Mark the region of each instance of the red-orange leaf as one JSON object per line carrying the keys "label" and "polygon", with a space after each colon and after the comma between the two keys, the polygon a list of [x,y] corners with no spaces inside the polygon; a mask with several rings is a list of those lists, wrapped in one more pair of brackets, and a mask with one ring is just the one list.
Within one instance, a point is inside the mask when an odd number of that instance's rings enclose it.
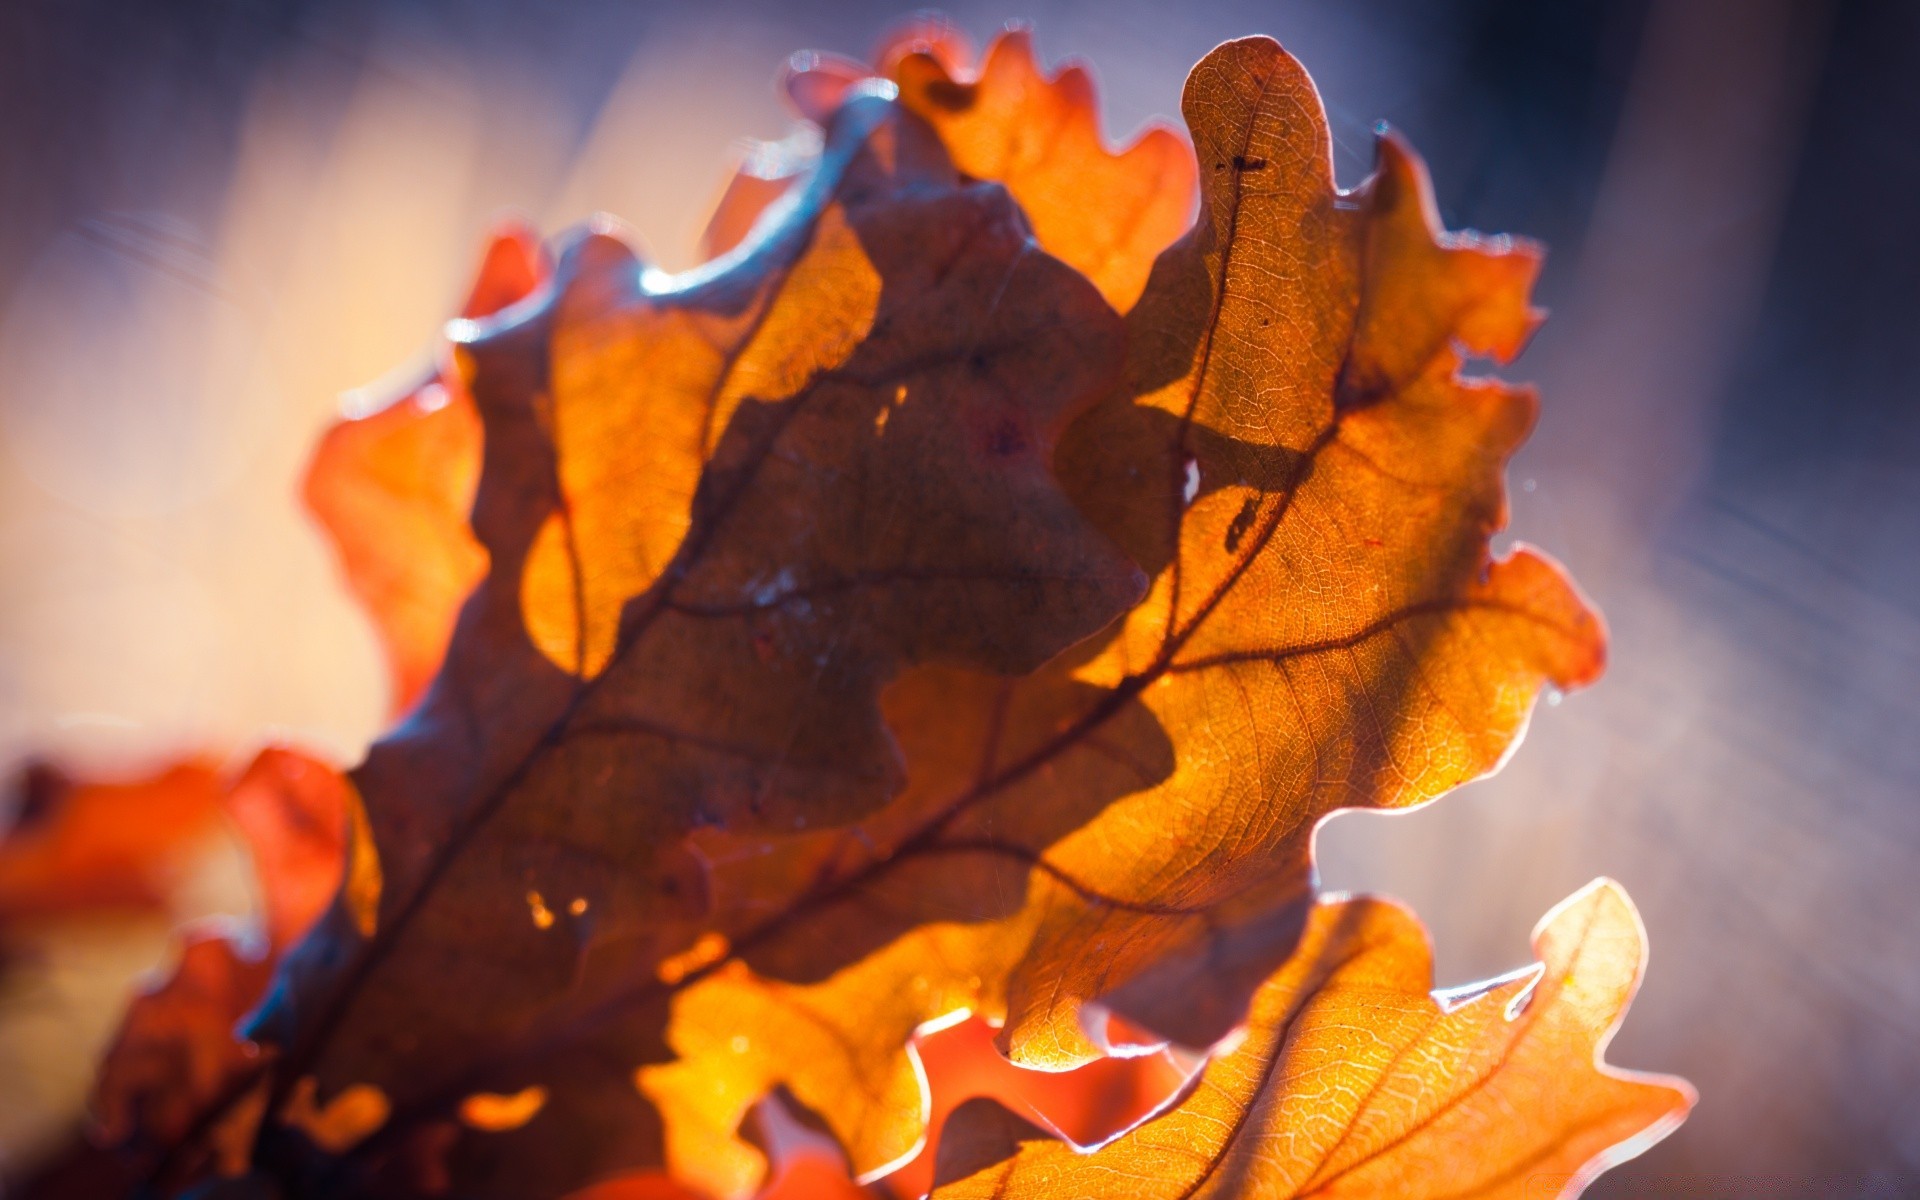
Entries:
{"label": "red-orange leaf", "polygon": [[207,762],[189,761],[172,766],[151,777],[124,783],[79,782],[48,766],[30,766],[20,776],[20,803],[12,824],[0,841],[0,924],[79,909],[110,907],[156,907],[165,902],[171,877],[180,868],[178,857],[193,841],[208,834],[219,811],[221,790],[216,770]]}
{"label": "red-orange leaf", "polygon": [[[394,713],[410,710],[440,667],[459,606],[486,570],[486,556],[467,523],[480,468],[480,422],[456,375],[438,364],[427,380],[370,411],[356,396],[355,407],[324,434],[307,469],[303,500],[332,538],[348,583],[373,620],[388,657]],[[523,226],[507,225],[492,238],[461,315],[484,318],[526,297],[539,285],[547,270],[538,238]]]}
{"label": "red-orange leaf", "polygon": [[[135,997],[102,1063],[91,1103],[104,1140],[149,1153],[164,1150],[190,1131],[209,1104],[245,1083],[259,1065],[259,1051],[236,1033],[239,1020],[259,1002],[278,957],[305,933],[339,889],[355,814],[353,798],[340,772],[295,751],[270,747],[225,792],[223,803],[251,853],[262,912],[259,930],[207,926],[186,931],[171,973]],[[243,1163],[250,1124],[235,1134],[241,1145],[222,1149]]]}

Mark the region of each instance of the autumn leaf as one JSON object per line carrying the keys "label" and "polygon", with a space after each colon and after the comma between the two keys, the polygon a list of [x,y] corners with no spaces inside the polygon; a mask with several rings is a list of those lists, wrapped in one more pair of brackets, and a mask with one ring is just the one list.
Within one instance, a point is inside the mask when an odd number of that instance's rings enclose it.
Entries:
{"label": "autumn leaf", "polygon": [[[1541,974],[1436,1002],[1418,926],[1383,902],[1319,900],[1310,852],[1317,824],[1340,808],[1409,808],[1498,768],[1543,689],[1581,687],[1602,670],[1605,632],[1559,566],[1524,546],[1497,560],[1488,545],[1507,517],[1502,473],[1535,415],[1531,391],[1460,371],[1468,356],[1509,362],[1532,333],[1536,246],[1442,229],[1423,165],[1395,135],[1382,135],[1371,179],[1338,191],[1318,92],[1271,39],[1228,42],[1195,66],[1182,105],[1192,141],[1158,126],[1109,151],[1083,68],[1041,69],[1024,31],[1002,34],[978,61],[948,26],[917,24],[885,41],[873,61],[797,59],[783,86],[818,129],[745,164],[721,196],[700,268],[672,277],[644,263],[607,218],[563,238],[552,260],[525,229],[498,236],[429,381],[327,432],[305,487],[389,653],[399,724],[347,778],[294,757],[263,759],[229,801],[263,871],[264,950],[209,936],[190,942],[174,978],[134,1004],[96,1101],[108,1129],[151,1150],[162,1186],[222,1173],[232,1195],[463,1196],[857,1194],[849,1176],[1021,1196],[1105,1194],[1116,1161],[1146,1196],[1262,1187],[1396,1193],[1415,1182],[1484,1193],[1500,1170],[1586,1175],[1679,1120],[1685,1094],[1594,1065],[1639,973],[1641,934],[1624,898],[1605,886],[1576,897],[1540,934]],[[771,1155],[750,1134],[772,1105],[805,1118],[830,1154]],[[1052,1135],[1103,1139],[1146,1115],[1211,1051],[1196,1088],[1106,1148],[1080,1156]],[[1163,1147],[1233,1131],[1205,1169]]]}
{"label": "autumn leaf", "polygon": [[[931,136],[888,104],[850,103],[791,222],[730,269],[674,291],[649,292],[630,250],[593,232],[563,255],[540,307],[477,333],[458,351],[486,429],[486,458],[473,521],[493,567],[461,618],[442,676],[421,711],[353,775],[367,807],[384,884],[377,913],[342,903],[294,958],[258,1029],[320,1081],[320,1102],[350,1086],[375,1087],[399,1112],[458,1093],[550,1089],[527,1137],[565,1126],[570,1094],[591,1091],[597,1119],[643,1122],[628,1076],[655,1037],[643,1012],[609,1020],[577,1073],[554,1078],[543,1037],[572,1040],[649,965],[692,941],[707,910],[700,864],[674,838],[702,825],[771,830],[838,824],[880,806],[897,788],[901,768],[879,713],[879,686],[904,665],[935,659],[1024,672],[1101,627],[1139,595],[1139,574],[1077,513],[1047,468],[1060,429],[1115,381],[1120,325],[1088,283],[1033,248],[1017,210],[999,187],[962,183]],[[503,1044],[524,1048],[519,1065],[476,1057]],[[576,804],[582,786],[611,802]]]}
{"label": "autumn leaf", "polygon": [[17,922],[86,909],[163,907],[181,855],[198,839],[209,833],[219,812],[220,788],[217,771],[207,761],[190,760],[169,766],[149,777],[126,782],[79,781],[46,764],[31,765],[21,772],[12,823],[0,838],[0,929]]}
{"label": "autumn leaf", "polygon": [[[486,571],[487,557],[467,524],[478,480],[481,452],[480,421],[444,351],[426,380],[366,412],[361,393],[354,396],[354,410],[324,432],[306,472],[303,499],[332,540],[348,584],[376,624],[391,674],[391,707],[396,714],[410,710],[440,667],[459,607]],[[467,319],[488,316],[530,295],[548,271],[538,236],[511,222],[493,236],[461,314]]]}
{"label": "autumn leaf", "polygon": [[1161,261],[1131,319],[1130,401],[1091,413],[1062,446],[1062,473],[1094,518],[1157,576],[1153,592],[1080,677],[1138,697],[1168,731],[1205,730],[1207,753],[1185,753],[1164,785],[1118,804],[1048,853],[1053,896],[1026,965],[1011,982],[1008,1044],[1039,1054],[1085,1054],[1068,1001],[1101,997],[1117,1012],[1186,1044],[1207,1045],[1234,1024],[1248,988],[1277,963],[1310,889],[1309,838],[1316,822],[1339,807],[1409,807],[1493,770],[1519,733],[1541,687],[1576,688],[1600,673],[1604,642],[1600,623],[1554,564],[1524,547],[1494,562],[1487,541],[1506,520],[1503,465],[1533,423],[1532,392],[1457,374],[1465,352],[1501,359],[1517,352],[1537,318],[1524,298],[1539,258],[1529,245],[1444,234],[1435,225],[1425,172],[1395,138],[1381,139],[1377,174],[1349,198],[1333,189],[1329,135],[1310,79],[1273,41],[1251,39],[1222,46],[1194,69],[1185,103],[1205,186],[1201,221]]}
{"label": "autumn leaf", "polygon": [[[900,103],[933,126],[960,172],[1004,184],[1028,216],[1040,245],[1091,279],[1115,308],[1125,313],[1139,297],[1155,256],[1187,228],[1197,190],[1193,154],[1178,133],[1163,124],[1151,124],[1118,153],[1106,149],[1090,68],[1076,61],[1046,73],[1037,62],[1029,29],[1011,26],[993,40],[976,69],[967,65],[972,56],[962,37],[942,22],[920,20],[897,29],[877,50],[873,72],[897,86]],[[870,72],[847,60],[813,54],[789,71],[784,84],[798,111],[821,119]]]}
{"label": "autumn leaf", "polygon": [[1090,278],[1117,310],[1128,311],[1144,289],[1153,258],[1188,227],[1196,191],[1193,154],[1182,138],[1169,127],[1153,123],[1117,154],[1105,147],[1090,70],[1074,62],[1046,73],[1037,64],[1029,30],[1013,27],[994,39],[972,77],[957,78],[941,54],[905,39],[883,55],[900,90],[901,103],[933,125],[963,173],[1002,182],[1026,211],[1039,244]]}
{"label": "autumn leaf", "polygon": [[[225,790],[221,801],[251,855],[261,914],[258,929],[232,929],[220,922],[183,931],[172,972],[135,997],[102,1062],[91,1104],[102,1141],[146,1153],[164,1151],[184,1138],[211,1104],[248,1080],[260,1066],[258,1049],[237,1036],[236,1026],[261,999],[278,957],[307,932],[339,888],[356,807],[344,779],[335,769],[295,751],[269,747]],[[251,1124],[243,1121],[222,1149],[229,1171],[244,1169]]]}
{"label": "autumn leaf", "polygon": [[1147,1119],[1180,1091],[1192,1073],[1193,1061],[1167,1047],[1134,1047],[1129,1054],[1104,1057],[1067,1072],[1023,1070],[1006,1061],[994,1045],[996,1031],[990,1023],[970,1015],[964,1019],[921,1031],[912,1042],[927,1079],[927,1144],[914,1159],[885,1176],[886,1186],[897,1196],[924,1196],[931,1188],[940,1156],[954,1153],[942,1143],[951,1115],[966,1106],[989,1103],[1047,1137],[1058,1137],[1079,1147],[1095,1146]]}
{"label": "autumn leaf", "polygon": [[[1083,271],[1122,312],[1137,298],[1154,258],[1186,226],[1196,187],[1192,154],[1172,128],[1153,124],[1118,154],[1103,145],[1089,70],[1074,64],[1047,75],[1038,67],[1027,30],[1010,28],[992,42],[977,72],[968,66],[973,51],[946,22],[920,18],[893,29],[874,56],[879,68],[828,55],[798,55],[781,83],[797,113],[824,124],[853,89],[879,69],[900,89],[901,103],[934,125],[961,172],[1004,183],[1022,207],[1042,248]],[[353,411],[326,431],[307,470],[305,502],[332,538],[350,586],[376,623],[391,667],[394,712],[410,710],[441,665],[458,609],[486,569],[486,556],[466,523],[479,472],[480,424],[457,373],[442,364],[422,383],[364,412],[364,393],[352,396]],[[726,184],[701,237],[702,256],[710,260],[741,247],[762,217],[817,166],[817,138],[800,136],[751,146]],[[460,316],[485,318],[532,293],[550,271],[535,235],[511,222],[493,236]],[[1084,202],[1091,189],[1103,203]]]}
{"label": "autumn leaf", "polygon": [[[1486,544],[1505,519],[1501,471],[1533,420],[1530,391],[1457,377],[1463,352],[1510,358],[1538,319],[1525,298],[1539,255],[1530,245],[1441,232],[1422,169],[1396,138],[1382,139],[1378,173],[1351,196],[1333,189],[1329,137],[1310,80],[1272,41],[1255,39],[1223,46],[1194,70],[1186,105],[1207,188],[1196,229],[1162,257],[1131,319],[1130,384],[1069,429],[1057,462],[1081,505],[1156,577],[1153,592],[1107,641],[1018,680],[910,673],[889,694],[888,718],[909,762],[906,793],[852,836],[816,835],[813,847],[720,847],[717,879],[783,894],[776,877],[823,880],[728,965],[681,994],[668,1036],[680,1060],[649,1074],[660,1094],[705,1080],[705,1105],[669,1105],[673,1161],[699,1173],[726,1161],[732,1123],[763,1088],[782,1082],[832,1124],[862,1172],[910,1152],[920,1128],[897,1102],[915,1083],[903,1045],[918,1025],[961,1006],[1005,1021],[1001,1043],[1020,1063],[1058,1069],[1097,1058],[1084,1007],[1093,1000],[1187,1046],[1209,1046],[1239,1021],[1254,987],[1284,959],[1312,901],[1310,839],[1317,822],[1340,807],[1407,807],[1494,769],[1520,732],[1538,690],[1590,682],[1602,663],[1601,625],[1554,564],[1527,549],[1492,562]],[[776,1022],[787,1034],[737,1050],[719,1031]]]}
{"label": "autumn leaf", "polygon": [[949,1165],[973,1168],[935,1188],[935,1200],[1016,1196],[1036,1200],[1097,1195],[1117,1200],[1183,1197],[1514,1197],[1576,1193],[1602,1169],[1638,1152],[1679,1125],[1695,1097],[1679,1079],[1619,1071],[1600,1059],[1637,987],[1644,958],[1644,932],[1623,890],[1602,879],[1557,906],[1535,929],[1536,966],[1463,992],[1432,993],[1430,954],[1417,919],[1391,903],[1366,899],[1325,902],[1312,910],[1298,953],[1255,994],[1243,1041],[1208,1064],[1192,1092],[1171,1109],[1091,1154],[1080,1153],[988,1108],[966,1110],[943,1133]]}

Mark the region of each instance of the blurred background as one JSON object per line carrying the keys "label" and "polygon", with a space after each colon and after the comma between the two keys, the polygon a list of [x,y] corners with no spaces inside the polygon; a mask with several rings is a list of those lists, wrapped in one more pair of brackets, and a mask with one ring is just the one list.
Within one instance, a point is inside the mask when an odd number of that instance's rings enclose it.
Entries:
{"label": "blurred background", "polygon": [[[1266,31],[1304,60],[1327,97],[1343,183],[1365,175],[1375,120],[1402,127],[1430,161],[1447,224],[1533,235],[1552,246],[1539,297],[1555,314],[1513,372],[1545,392],[1541,427],[1511,471],[1515,533],[1563,557],[1611,620],[1614,666],[1599,688],[1544,707],[1506,772],[1414,815],[1336,818],[1320,835],[1326,883],[1402,896],[1430,922],[1443,985],[1514,966],[1537,915],[1597,873],[1623,880],[1652,931],[1652,971],[1611,1058],[1691,1076],[1704,1098],[1687,1127],[1595,1188],[1595,1196],[1920,1196],[1920,349],[1920,4],[1767,0],[1293,0],[953,2],[945,8],[981,42],[1009,16],[1033,20],[1043,55],[1093,60],[1114,136],[1176,110],[1185,69],[1219,39]],[[684,266],[742,136],[778,137],[789,122],[770,85],[785,54],[803,46],[862,55],[901,9],[869,0],[511,3],[506,0],[9,0],[0,6],[0,767],[40,754],[92,772],[139,768],[185,747],[238,756],[276,736],[352,761],[378,726],[385,703],[375,644],[294,497],[305,454],[346,391],[416,365],[462,293],[484,231],[504,211],[524,213],[549,232],[604,209],[632,224],[667,268]],[[0,981],[0,1155],[27,1156],[75,1109],[126,982],[165,952],[160,921],[140,931],[42,936]],[[175,905],[185,915],[231,908],[238,876],[213,849]]]}

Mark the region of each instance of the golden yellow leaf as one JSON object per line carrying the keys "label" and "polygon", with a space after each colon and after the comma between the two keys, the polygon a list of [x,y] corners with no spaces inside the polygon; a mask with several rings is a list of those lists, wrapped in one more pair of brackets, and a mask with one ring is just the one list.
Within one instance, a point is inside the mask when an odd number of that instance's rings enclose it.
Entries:
{"label": "golden yellow leaf", "polygon": [[1029,1200],[1272,1197],[1512,1198],[1576,1195],[1602,1169],[1640,1152],[1678,1126],[1695,1098],[1684,1081],[1611,1068],[1600,1058],[1638,985],[1645,939],[1632,906],[1619,886],[1602,879],[1557,906],[1535,930],[1536,966],[1463,993],[1432,993],[1430,954],[1418,921],[1396,905],[1367,899],[1326,902],[1312,910],[1297,955],[1256,992],[1243,1041],[1207,1066],[1191,1093],[1170,1109],[1089,1155],[1044,1139],[977,1108],[959,1115],[943,1137],[974,1171],[935,1189],[936,1200],[1013,1197]]}

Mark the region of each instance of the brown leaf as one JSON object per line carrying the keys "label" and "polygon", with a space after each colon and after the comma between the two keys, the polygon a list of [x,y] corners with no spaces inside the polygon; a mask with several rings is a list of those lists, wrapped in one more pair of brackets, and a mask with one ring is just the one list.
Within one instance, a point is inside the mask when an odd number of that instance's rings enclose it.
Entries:
{"label": "brown leaf", "polygon": [[1678,1079],[1619,1071],[1600,1059],[1638,985],[1645,939],[1633,908],[1619,887],[1603,879],[1574,895],[1543,919],[1533,935],[1537,966],[1462,993],[1431,993],[1430,953],[1417,920],[1389,902],[1361,899],[1316,905],[1296,956],[1256,992],[1244,1040],[1207,1066],[1195,1089],[1180,1104],[1089,1155],[1054,1141],[1007,1137],[996,1114],[962,1113],[944,1137],[1011,1156],[936,1190],[936,1200],[1015,1196],[1036,1200],[1097,1195],[1117,1200],[1157,1197],[1512,1197],[1577,1194],[1599,1171],[1643,1150],[1676,1127],[1694,1101],[1693,1091]]}
{"label": "brown leaf", "polygon": [[[1088,283],[1036,249],[1002,188],[962,181],[926,128],[892,104],[852,102],[829,129],[827,152],[786,226],[726,269],[654,291],[624,244],[591,232],[564,254],[540,306],[479,329],[458,353],[486,428],[486,464],[473,512],[493,567],[461,618],[442,677],[420,711],[355,773],[377,846],[384,891],[370,935],[337,909],[294,958],[260,1031],[289,1049],[287,1075],[315,1073],[321,1100],[349,1084],[377,1087],[402,1115],[462,1094],[550,1086],[552,1112],[570,1110],[545,1040],[594,1041],[581,1030],[695,936],[709,909],[702,867],[677,838],[704,824],[751,832],[840,824],[880,807],[899,786],[900,764],[879,712],[880,685],[914,662],[948,661],[1025,672],[1108,622],[1140,594],[1139,574],[1075,511],[1048,468],[1061,429],[1117,381],[1120,322]],[[633,1067],[655,1055],[659,1020],[638,1006],[607,1025],[593,1059]],[[533,1139],[558,1127],[545,1110],[520,1132]],[[579,1172],[628,1166],[576,1155]]]}

